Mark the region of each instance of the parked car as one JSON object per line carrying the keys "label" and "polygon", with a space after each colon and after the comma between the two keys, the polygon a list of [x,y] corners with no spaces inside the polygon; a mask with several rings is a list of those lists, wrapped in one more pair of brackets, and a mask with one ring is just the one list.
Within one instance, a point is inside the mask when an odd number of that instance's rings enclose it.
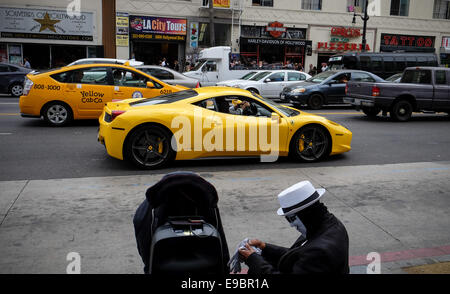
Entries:
{"label": "parked car", "polygon": [[383,79],[369,72],[354,70],[329,70],[316,75],[305,82],[295,84],[291,86],[284,88],[280,95],[280,99],[283,101],[292,103],[297,108],[301,107],[301,105],[307,104],[312,109],[320,109],[323,105],[335,103],[342,103],[345,92],[346,82],[353,80],[358,81],[379,82],[383,82]]}
{"label": "parked car", "polygon": [[172,69],[165,67],[153,65],[142,65],[140,66],[136,66],[136,68],[166,83],[174,85],[181,85],[190,88],[196,88],[201,86],[199,80],[184,75]]}
{"label": "parked car", "polygon": [[413,112],[421,111],[450,112],[450,69],[441,67],[409,67],[403,73],[400,83],[395,83],[365,82],[359,81],[349,82],[347,88],[347,97],[343,100],[355,106],[357,110],[362,110],[368,117],[375,117],[382,111],[386,113],[389,112],[392,119],[396,121],[408,121]]}
{"label": "parked car", "polygon": [[129,60],[120,59],[104,58],[83,58],[85,59],[80,59],[73,62],[67,65],[68,66],[84,64],[101,63],[106,64],[104,63],[119,64],[125,64],[128,60],[129,66],[139,66],[144,64],[145,63],[141,61],[137,61],[133,59]]}
{"label": "parked car", "polygon": [[23,86],[25,77],[28,73],[32,71],[32,69],[27,68],[13,64],[5,63],[0,63],[0,93],[9,94],[12,96],[18,97],[22,95],[23,91]]}
{"label": "parked car", "polygon": [[248,80],[253,77],[260,72],[255,70],[244,75],[238,79],[236,79],[228,80],[216,83],[216,86],[223,86],[234,87],[241,82],[245,80]]}
{"label": "parked car", "polygon": [[267,71],[263,71],[257,74],[248,80],[243,81],[234,86],[235,87],[248,90],[256,93],[266,98],[276,99],[280,98],[280,94],[285,87],[307,80],[311,77],[309,74],[302,72],[294,70],[269,70]]}
{"label": "parked car", "polygon": [[399,73],[395,74],[385,79],[388,82],[392,82],[396,83],[400,82],[401,78],[403,74],[404,73]]}

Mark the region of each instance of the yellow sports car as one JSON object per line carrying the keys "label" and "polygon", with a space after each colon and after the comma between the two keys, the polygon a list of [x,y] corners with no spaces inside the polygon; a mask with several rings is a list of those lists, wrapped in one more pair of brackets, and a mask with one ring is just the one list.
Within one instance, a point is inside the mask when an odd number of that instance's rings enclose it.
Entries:
{"label": "yellow sports car", "polygon": [[118,100],[132,98],[153,97],[187,89],[186,87],[169,85],[141,71],[129,66],[116,64],[84,64],[64,67],[50,71],[29,73],[25,78],[23,94],[19,102],[20,110],[22,117],[43,117],[51,126],[64,126],[73,119],[98,119],[106,103],[114,99]]}
{"label": "yellow sports car", "polygon": [[128,160],[140,167],[149,169],[163,166],[174,159],[180,160],[204,157],[243,156],[261,156],[262,161],[274,161],[280,156],[291,156],[296,159],[310,162],[320,160],[327,156],[346,152],[351,149],[352,132],[344,127],[323,117],[306,113],[265,99],[259,95],[246,90],[227,87],[206,87],[186,90],[149,99],[136,99],[107,103],[99,119],[100,125],[98,136],[98,141],[105,145],[108,154],[115,158]]}

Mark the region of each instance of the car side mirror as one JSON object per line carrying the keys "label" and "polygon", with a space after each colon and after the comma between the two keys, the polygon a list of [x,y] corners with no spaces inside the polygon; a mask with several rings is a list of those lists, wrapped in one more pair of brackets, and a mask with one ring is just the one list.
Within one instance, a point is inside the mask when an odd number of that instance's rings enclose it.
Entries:
{"label": "car side mirror", "polygon": [[329,87],[330,86],[334,84],[337,84],[339,82],[336,80],[332,80],[328,82]]}
{"label": "car side mirror", "polygon": [[271,82],[271,80],[272,79],[268,78],[263,81],[266,83]]}
{"label": "car side mirror", "polygon": [[280,123],[281,121],[281,117],[279,116],[280,115],[274,112],[272,112],[271,115],[271,120],[274,122]]}
{"label": "car side mirror", "polygon": [[147,88],[155,88],[154,83],[149,81],[146,83]]}

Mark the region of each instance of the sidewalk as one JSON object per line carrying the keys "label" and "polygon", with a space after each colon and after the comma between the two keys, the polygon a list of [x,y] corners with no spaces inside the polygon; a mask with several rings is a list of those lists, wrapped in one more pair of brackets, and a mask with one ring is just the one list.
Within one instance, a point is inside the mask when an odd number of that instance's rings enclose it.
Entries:
{"label": "sidewalk", "polygon": [[[405,267],[449,261],[450,235],[448,231],[450,224],[450,162],[417,163],[363,166],[274,169],[264,169],[200,174],[215,186],[219,194],[219,207],[230,252],[234,251],[237,244],[245,237],[257,238],[283,246],[289,247],[297,237],[297,232],[286,224],[284,219],[276,215],[278,204],[276,195],[285,188],[302,180],[309,180],[317,187],[324,187],[327,191],[322,200],[335,215],[346,225],[350,239],[350,257],[351,273],[365,273],[369,262],[364,259],[371,252],[381,253],[381,273],[401,273]],[[81,273],[142,273],[143,264],[137,252],[132,221],[135,210],[144,199],[146,189],[162,178],[163,174],[153,175],[0,182],[0,273],[65,273],[68,262],[66,258],[69,252],[81,253]]]}

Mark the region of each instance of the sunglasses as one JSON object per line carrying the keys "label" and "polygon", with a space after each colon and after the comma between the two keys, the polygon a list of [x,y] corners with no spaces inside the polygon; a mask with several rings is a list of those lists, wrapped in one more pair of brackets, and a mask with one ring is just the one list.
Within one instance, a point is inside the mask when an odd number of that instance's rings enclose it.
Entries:
{"label": "sunglasses", "polygon": [[298,217],[294,214],[292,215],[286,215],[285,217],[287,221],[291,223],[291,222],[295,221],[296,217]]}

